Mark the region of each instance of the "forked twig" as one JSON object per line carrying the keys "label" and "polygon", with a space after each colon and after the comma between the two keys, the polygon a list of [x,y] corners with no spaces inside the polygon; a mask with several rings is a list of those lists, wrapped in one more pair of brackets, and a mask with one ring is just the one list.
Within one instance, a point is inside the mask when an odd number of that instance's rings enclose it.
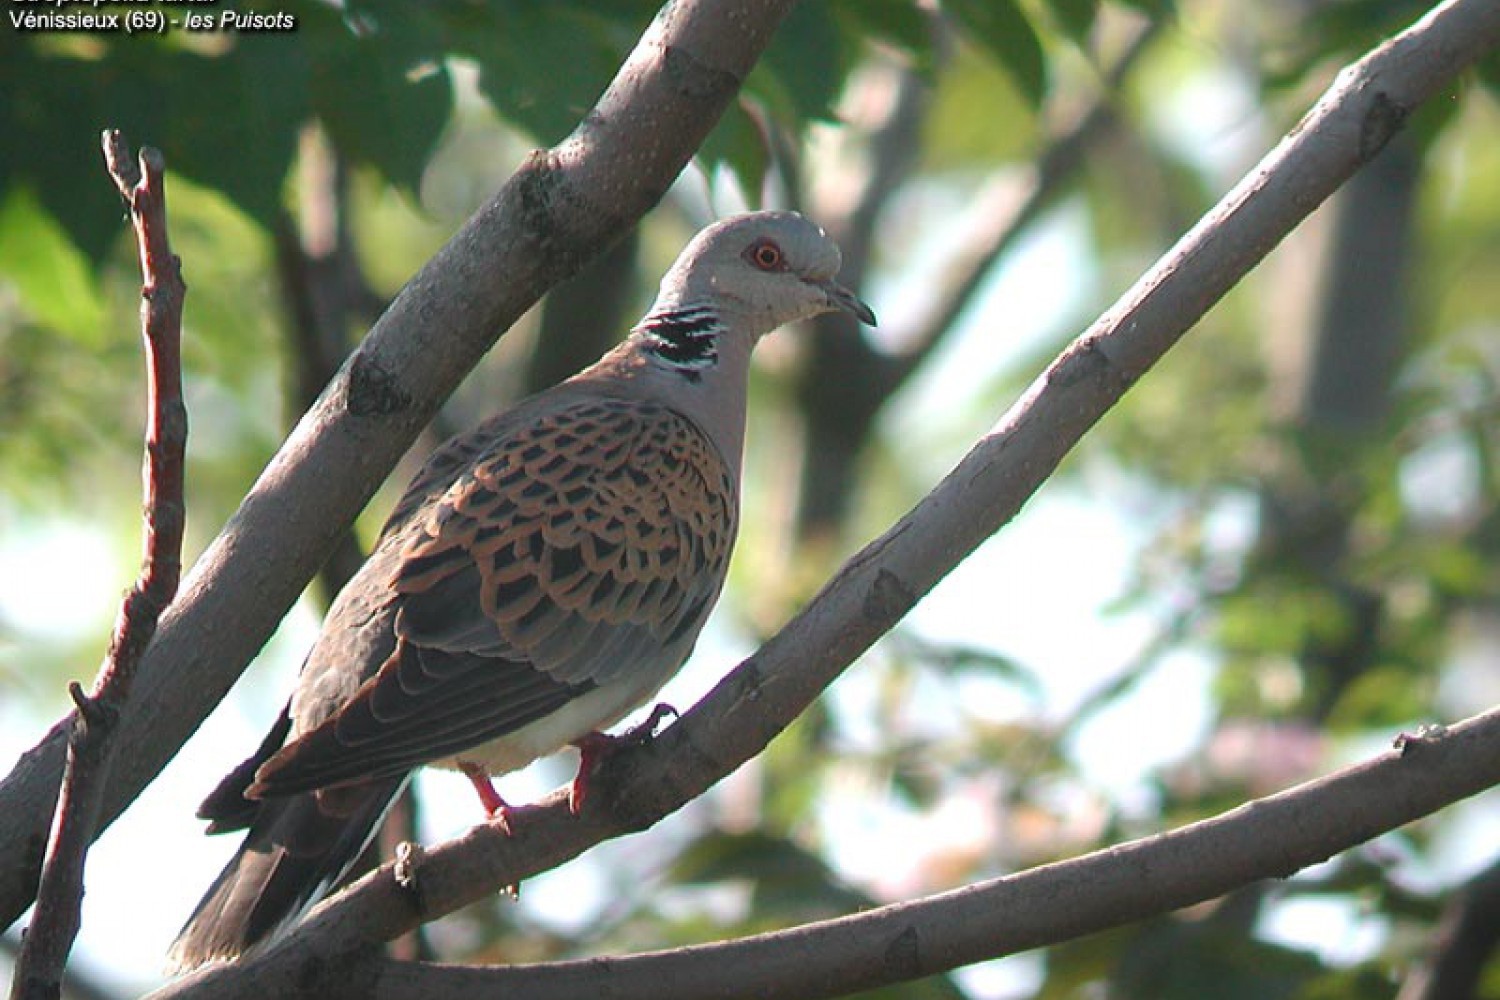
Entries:
{"label": "forked twig", "polygon": [[85,859],[97,825],[117,721],[128,697],[135,669],[154,633],[161,613],[175,596],[180,576],[184,518],[184,460],[187,425],[181,382],[181,318],[185,290],[178,259],[171,251],[167,234],[163,158],[155,149],[142,149],[137,167],[121,134],[111,129],[102,137],[106,166],[129,206],[143,275],[141,323],[147,361],[148,415],[144,464],[144,556],[141,574],[121,604],[106,656],[89,694],[75,681],[68,691],[78,709],[70,721],[67,758],[38,889],[36,909],[18,957],[11,992],[12,1000],[43,1000],[60,997],[63,968],[80,927]]}

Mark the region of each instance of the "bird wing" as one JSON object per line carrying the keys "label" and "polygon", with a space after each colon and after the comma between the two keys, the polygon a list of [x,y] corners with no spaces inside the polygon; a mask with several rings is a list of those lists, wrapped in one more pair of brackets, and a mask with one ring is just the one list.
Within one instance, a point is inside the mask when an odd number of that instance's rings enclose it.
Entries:
{"label": "bird wing", "polygon": [[395,647],[381,667],[331,717],[285,746],[260,769],[251,795],[279,795],[357,779],[393,775],[511,733],[632,670],[658,671],[662,681],[684,660],[722,585],[735,533],[737,510],[735,477],[704,432],[684,416],[656,402],[603,397],[578,399],[542,414],[493,443],[423,511],[411,511],[387,543],[402,546],[388,585],[395,595]]}

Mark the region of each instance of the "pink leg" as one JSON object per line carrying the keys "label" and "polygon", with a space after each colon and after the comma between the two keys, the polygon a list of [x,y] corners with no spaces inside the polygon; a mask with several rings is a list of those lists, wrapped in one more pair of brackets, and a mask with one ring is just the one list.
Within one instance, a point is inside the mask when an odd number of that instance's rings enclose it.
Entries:
{"label": "pink leg", "polygon": [[601,732],[590,732],[572,743],[580,752],[580,761],[578,771],[570,787],[569,806],[572,814],[579,815],[588,792],[588,780],[600,762],[623,747],[640,745],[651,739],[660,723],[668,717],[677,717],[680,713],[672,706],[665,703],[657,703],[647,720],[617,737]]}
{"label": "pink leg", "polygon": [[495,788],[486,769],[477,763],[459,759],[457,763],[459,769],[470,781],[478,795],[488,817],[508,836],[512,835],[508,814],[510,808]]}

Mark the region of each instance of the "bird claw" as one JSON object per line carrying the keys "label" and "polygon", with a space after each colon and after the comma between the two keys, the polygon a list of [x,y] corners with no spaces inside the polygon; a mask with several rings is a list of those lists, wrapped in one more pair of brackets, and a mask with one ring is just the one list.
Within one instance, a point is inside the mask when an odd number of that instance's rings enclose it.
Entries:
{"label": "bird claw", "polygon": [[512,807],[503,799],[495,788],[486,769],[482,766],[471,761],[459,760],[457,764],[459,770],[469,779],[480,799],[488,820],[495,825],[509,838],[514,835],[509,817]]}
{"label": "bird claw", "polygon": [[509,817],[510,807],[502,803],[499,807],[489,814],[488,818],[491,823],[499,828],[502,833],[508,838],[515,836]]}
{"label": "bird claw", "polygon": [[[628,745],[633,746],[642,745],[654,738],[658,727],[669,717],[674,720],[680,718],[680,712],[673,706],[663,701],[655,705],[647,719],[614,739],[617,745]],[[590,734],[601,737],[605,734]]]}
{"label": "bird claw", "polygon": [[655,737],[658,726],[668,717],[679,718],[680,714],[676,708],[664,702],[656,704],[647,719],[617,736],[597,731],[588,733],[572,744],[581,752],[579,766],[569,791],[569,810],[573,816],[579,815],[588,793],[588,780],[603,760],[624,748],[643,745]]}
{"label": "bird claw", "polygon": [[393,875],[398,885],[420,898],[421,890],[419,883],[419,870],[426,857],[425,851],[420,844],[410,841],[402,841],[396,848]]}

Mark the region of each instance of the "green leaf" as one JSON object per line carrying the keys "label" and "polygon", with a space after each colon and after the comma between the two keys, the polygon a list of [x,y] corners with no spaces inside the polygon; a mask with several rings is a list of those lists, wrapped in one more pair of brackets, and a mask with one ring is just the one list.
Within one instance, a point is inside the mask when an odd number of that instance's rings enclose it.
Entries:
{"label": "green leaf", "polygon": [[282,191],[297,148],[299,132],[310,116],[310,76],[305,45],[295,36],[277,35],[237,35],[234,49],[227,57],[207,59],[184,55],[174,66],[159,68],[161,91],[173,94],[168,136],[158,141],[143,135],[139,141],[162,145],[169,166],[224,194],[266,229],[273,227],[283,207]]}
{"label": "green leaf", "polygon": [[281,206],[281,192],[307,112],[308,73],[300,35],[235,35],[227,52],[210,57],[176,47],[128,38],[103,45],[96,58],[41,54],[27,46],[16,49],[16,60],[0,69],[0,83],[13,96],[6,114],[14,139],[0,155],[0,175],[29,179],[41,202],[91,261],[99,261],[118,231],[119,196],[101,166],[100,135],[105,128],[120,128],[133,147],[154,146],[162,151],[169,168],[220,192],[263,226],[273,222]]}
{"label": "green leaf", "polygon": [[843,884],[822,858],[787,838],[762,832],[730,833],[713,831],[704,835],[680,853],[669,874],[676,884],[701,885],[744,880],[754,884],[754,911],[758,917],[779,924],[847,912],[871,905],[869,898]]}
{"label": "green leaf", "polygon": [[[29,46],[16,47],[16,59],[0,61],[0,85],[7,93],[5,115],[7,141],[0,144],[0,172],[10,185],[28,182],[38,199],[92,264],[101,260],[118,231],[120,199],[102,164],[100,133],[108,123],[100,108],[118,79],[100,71],[101,61],[36,55]],[[136,99],[136,114],[149,113],[151,102]],[[129,87],[121,87],[114,97],[132,92]]]}
{"label": "green leaf", "polygon": [[1099,9],[1098,0],[1049,0],[1048,5],[1059,27],[1069,40],[1082,49],[1087,49],[1090,35]]}
{"label": "green leaf", "polygon": [[953,15],[964,34],[990,54],[1006,69],[1033,107],[1040,107],[1046,93],[1046,61],[1040,40],[1033,26],[1014,0],[948,0],[946,7]]}
{"label": "green leaf", "polygon": [[1475,69],[1477,77],[1481,84],[1489,90],[1492,97],[1500,94],[1500,51],[1493,51],[1476,62]]}
{"label": "green leaf", "polygon": [[[943,171],[957,168],[990,170],[997,161],[1034,156],[1037,127],[1036,110],[1015,84],[1012,76],[974,46],[962,46],[937,78],[932,107],[924,125],[921,146],[924,169]],[[997,122],[1005,122],[1005,128],[995,127]]]}
{"label": "green leaf", "polygon": [[812,883],[830,881],[832,877],[823,861],[785,838],[762,832],[732,833],[709,830],[679,852],[669,871],[670,880],[679,884],[702,885],[736,879],[777,880]]}
{"label": "green leaf", "polygon": [[931,63],[933,32],[928,16],[919,5],[911,0],[831,0],[830,8],[848,27],[849,33],[862,40],[876,40],[905,52],[919,69],[927,69]]}
{"label": "green leaf", "polygon": [[453,104],[452,84],[447,68],[423,47],[386,32],[359,38],[347,31],[331,31],[313,36],[312,83],[313,107],[337,148],[354,159],[374,166],[386,180],[415,193],[425,168],[451,115]]}
{"label": "green leaf", "polygon": [[[270,229],[282,209],[282,191],[296,151],[299,133],[309,115],[309,78],[305,48],[299,35],[233,35],[233,48],[215,57],[163,47],[119,46],[88,76],[96,84],[96,96],[88,111],[90,139],[97,150],[100,129],[120,126],[133,147],[154,146],[162,152],[168,168],[222,194],[260,225]],[[112,199],[118,200],[106,177],[102,186]],[[152,100],[139,100],[139,93],[150,93]],[[89,185],[72,185],[73,190],[88,190]]]}
{"label": "green leaf", "polygon": [[[825,4],[804,3],[794,7],[747,81],[746,88],[758,96],[769,97],[774,93],[770,108],[780,119],[798,129],[809,120],[833,120],[835,102],[841,92],[850,56],[835,18]],[[774,92],[770,80],[775,80]]]}
{"label": "green leaf", "polygon": [[1150,17],[1158,17],[1163,18],[1176,16],[1177,8],[1177,0],[1118,0],[1124,5]]}
{"label": "green leaf", "polygon": [[453,44],[478,60],[481,69],[480,89],[500,115],[542,143],[552,144],[566,136],[592,107],[613,76],[623,52],[611,42],[610,24],[574,8],[549,5],[527,6],[494,10],[493,27],[487,27],[483,18],[472,30],[482,33],[470,38],[453,37]]}
{"label": "green leaf", "polygon": [[1440,539],[1418,551],[1416,559],[1417,566],[1428,575],[1433,584],[1450,594],[1468,597],[1479,597],[1491,583],[1491,562],[1486,553],[1475,550],[1467,539]]}
{"label": "green leaf", "polygon": [[698,154],[702,163],[711,173],[713,168],[721,164],[728,167],[738,179],[747,199],[752,206],[758,206],[770,160],[764,134],[741,102],[737,101],[731,104],[702,145]]}
{"label": "green leaf", "polygon": [[1114,992],[1122,997],[1150,997],[1154,1000],[1186,1000],[1211,995],[1222,1000],[1290,1000],[1305,983],[1324,969],[1312,954],[1255,939],[1236,928],[1222,927],[1212,920],[1191,923],[1170,918],[1159,918],[1141,925],[1122,952],[1113,980]]}
{"label": "green leaf", "polygon": [[1410,671],[1390,663],[1367,669],[1346,686],[1333,709],[1329,712],[1326,724],[1329,731],[1357,733],[1375,728],[1394,728],[1423,718],[1431,703],[1431,677],[1413,677]]}
{"label": "green leaf", "polygon": [[13,187],[0,204],[0,260],[5,260],[5,278],[16,286],[26,309],[42,323],[93,348],[102,344],[104,307],[94,271],[83,254],[27,186]]}

